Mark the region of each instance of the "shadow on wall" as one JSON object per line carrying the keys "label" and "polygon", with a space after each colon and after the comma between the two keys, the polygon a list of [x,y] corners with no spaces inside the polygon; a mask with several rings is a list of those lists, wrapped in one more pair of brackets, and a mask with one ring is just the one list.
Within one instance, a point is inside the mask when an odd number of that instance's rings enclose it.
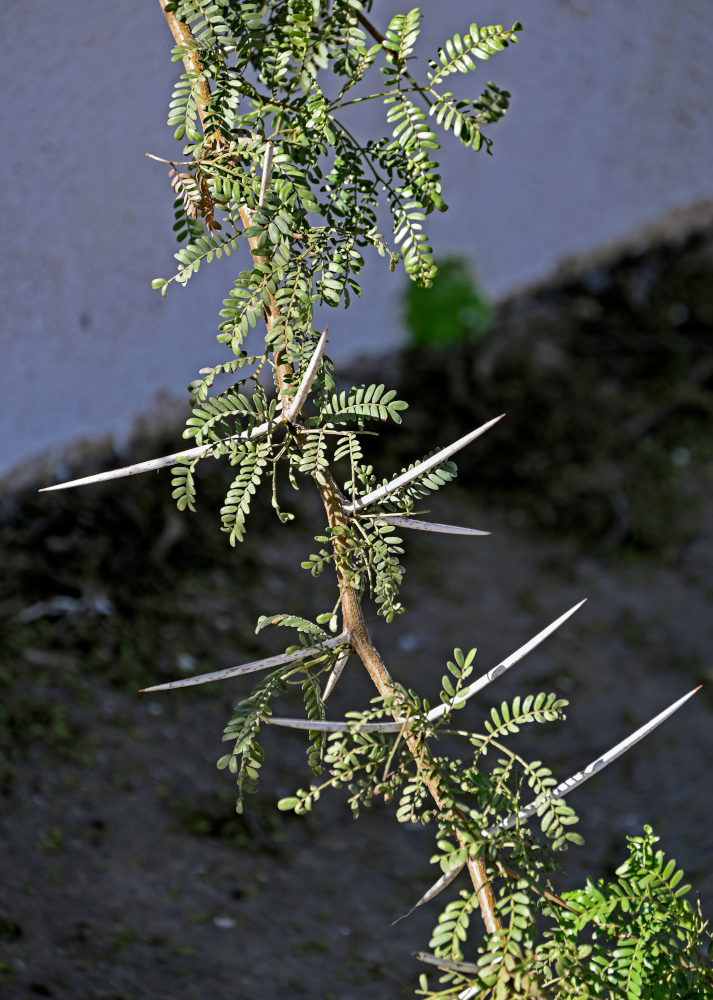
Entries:
{"label": "shadow on wall", "polygon": [[464,258],[450,257],[439,263],[439,269],[431,288],[422,288],[409,281],[402,296],[403,316],[407,329],[409,343],[417,346],[426,345],[450,344],[462,340],[480,341],[488,332],[495,321],[495,311],[479,287],[468,262]]}
{"label": "shadow on wall", "polygon": [[[508,412],[497,433],[458,455],[459,480],[491,503],[505,502],[525,524],[591,539],[608,545],[661,550],[688,537],[692,509],[702,503],[701,478],[710,459],[713,416],[713,359],[710,348],[713,325],[713,227],[684,241],[662,243],[642,253],[625,255],[607,266],[591,268],[563,283],[514,300],[493,314],[480,295],[463,262],[449,260],[432,289],[405,292],[405,314],[412,346],[394,359],[393,377],[412,410],[396,434],[390,428],[388,467],[411,460],[425,440],[442,445],[501,412]],[[368,362],[359,376],[368,379]]]}

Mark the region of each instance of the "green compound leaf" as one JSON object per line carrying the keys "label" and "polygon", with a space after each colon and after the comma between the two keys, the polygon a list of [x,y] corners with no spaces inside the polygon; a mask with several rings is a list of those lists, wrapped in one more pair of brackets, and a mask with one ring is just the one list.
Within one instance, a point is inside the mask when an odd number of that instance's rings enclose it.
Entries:
{"label": "green compound leaf", "polygon": [[222,529],[228,533],[230,542],[233,546],[244,539],[245,524],[253,497],[266,469],[272,446],[269,441],[260,441],[256,443],[248,442],[241,444],[237,453],[238,457],[239,471],[230,487],[221,511]]}

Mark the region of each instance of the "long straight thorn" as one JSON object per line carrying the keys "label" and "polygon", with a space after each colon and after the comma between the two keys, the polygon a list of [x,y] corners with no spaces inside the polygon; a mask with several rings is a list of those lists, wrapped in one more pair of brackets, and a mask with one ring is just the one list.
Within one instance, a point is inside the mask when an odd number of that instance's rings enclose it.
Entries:
{"label": "long straight thorn", "polygon": [[530,652],[556,630],[586,602],[586,597],[566,612],[505,659],[457,694],[451,702],[439,705],[429,711],[427,717],[429,721],[433,721],[452,709],[455,705],[459,705],[470,698],[508,670],[512,666]]}
{"label": "long straight thorn", "polygon": [[272,140],[268,140],[265,151],[265,156],[261,181],[261,185],[258,203],[260,207],[264,206],[268,187],[272,170],[274,144]]}
{"label": "long straight thorn", "polygon": [[432,965],[445,970],[458,972],[466,974],[478,974],[482,968],[474,963],[456,961],[439,957],[427,952],[418,951],[412,953],[417,960],[427,964]]}
{"label": "long straight thorn", "polygon": [[324,353],[327,339],[328,327],[325,326],[298,388],[284,416],[285,420],[292,421],[299,415],[315,378]]}
{"label": "long straight thorn", "polygon": [[395,515],[380,515],[376,520],[390,524],[396,527],[418,530],[428,532],[462,535],[485,536],[490,535],[490,532],[476,529],[440,523],[424,521]]}
{"label": "long straight thorn", "polygon": [[122,478],[167,467],[182,459],[198,457],[209,454],[218,444],[240,439],[252,439],[265,433],[269,429],[269,424],[265,423],[255,427],[248,431],[237,434],[218,442],[211,442],[197,447],[154,459],[76,479],[40,489],[39,492],[55,491]]}
{"label": "long straight thorn", "polygon": [[405,472],[398,476],[390,482],[359,498],[353,503],[344,506],[344,511],[348,514],[352,514],[398,489],[417,477],[424,474],[447,460],[458,451],[484,433],[506,415],[502,414],[470,432]]}
{"label": "long straight thorn", "polygon": [[338,680],[345,667],[350,654],[350,650],[346,649],[339,656],[328,678],[322,697],[322,702],[326,701],[334,689]]}
{"label": "long straight thorn", "polygon": [[327,640],[319,646],[309,647],[303,647],[291,653],[284,653],[242,665],[148,687],[140,690],[140,693],[159,691],[173,689],[207,683],[253,672],[272,668],[299,661],[319,653],[325,648],[333,648],[343,644],[348,641],[348,633],[344,632],[338,636]]}
{"label": "long straight thorn", "polygon": [[529,818],[551,799],[563,797],[603,769],[651,733],[679,709],[700,689],[699,685],[642,726],[584,768],[555,787],[551,792],[544,796],[540,796],[517,813],[510,816],[485,832],[492,833],[499,829],[510,829],[518,820],[523,821]]}
{"label": "long straight thorn", "polygon": [[411,908],[408,912],[404,914],[391,924],[393,925],[409,916],[419,907],[432,900],[453,882],[460,872],[465,868],[466,862],[455,866],[441,876],[422,896]]}
{"label": "long straight thorn", "polygon": [[266,724],[287,728],[324,732],[346,732],[353,729],[359,732],[368,732],[393,733],[400,732],[405,725],[401,722],[392,722],[394,721],[357,724],[357,720],[313,720],[301,718],[275,717],[270,716],[265,719]]}

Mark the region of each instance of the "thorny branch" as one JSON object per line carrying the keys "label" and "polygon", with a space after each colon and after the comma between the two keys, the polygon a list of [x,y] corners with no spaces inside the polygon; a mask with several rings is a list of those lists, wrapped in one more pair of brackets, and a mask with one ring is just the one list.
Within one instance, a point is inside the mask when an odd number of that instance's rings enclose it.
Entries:
{"label": "thorny branch", "polygon": [[[334,542],[337,557],[336,562],[344,629],[348,634],[351,647],[360,658],[380,694],[386,698],[395,696],[395,688],[387,668],[371,637],[365,621],[360,594],[350,583],[340,558],[340,550],[345,543],[337,532]],[[479,903],[486,930],[490,934],[500,929],[500,922],[496,914],[494,897],[485,864],[480,858],[468,858],[467,866]],[[330,472],[325,469],[322,473],[322,482],[315,483],[325,509],[330,527],[346,527],[349,519],[344,509],[342,498]],[[422,767],[428,789],[438,808],[443,809],[443,797],[430,753],[427,747],[413,735],[406,733],[405,740],[411,752]],[[186,70],[194,81],[201,98],[197,105],[202,124],[205,128],[206,111],[210,106],[211,94],[196,52],[184,54],[183,60]],[[283,409],[288,406],[287,383],[294,370],[279,349],[275,352],[274,360]],[[158,0],[177,45],[193,41],[191,29],[165,8],[167,0]],[[272,295],[270,303],[265,310],[266,325],[269,333],[278,317],[278,308]],[[359,13],[359,19],[377,40],[383,41],[383,36]],[[241,219],[246,227],[251,224],[251,211],[246,205],[240,208]],[[251,250],[255,249],[257,241],[256,237],[249,239]]]}

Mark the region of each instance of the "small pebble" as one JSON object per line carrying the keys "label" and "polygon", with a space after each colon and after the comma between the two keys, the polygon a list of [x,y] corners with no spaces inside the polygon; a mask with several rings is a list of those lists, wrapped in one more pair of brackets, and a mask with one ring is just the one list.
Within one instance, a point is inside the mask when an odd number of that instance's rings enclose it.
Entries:
{"label": "small pebble", "polygon": [[400,649],[406,653],[415,651],[423,646],[423,641],[421,637],[412,633],[404,633],[398,637],[397,643]]}
{"label": "small pebble", "polygon": [[177,657],[177,663],[179,670],[185,673],[190,673],[195,667],[196,661],[194,656],[187,652],[180,652]]}
{"label": "small pebble", "polygon": [[689,310],[683,303],[674,303],[669,308],[668,313],[668,317],[671,323],[677,326],[684,324],[689,319]]}

